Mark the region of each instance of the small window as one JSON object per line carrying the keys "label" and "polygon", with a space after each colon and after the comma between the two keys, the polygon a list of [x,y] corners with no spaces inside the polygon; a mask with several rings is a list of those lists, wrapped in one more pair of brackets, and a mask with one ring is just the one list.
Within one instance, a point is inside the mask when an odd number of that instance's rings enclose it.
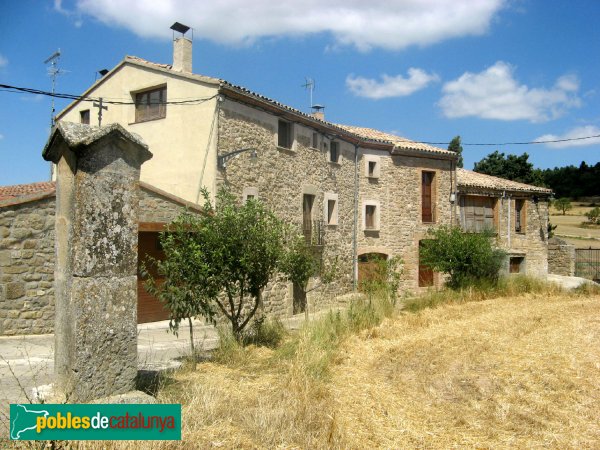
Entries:
{"label": "small window", "polygon": [[380,177],[380,161],[381,161],[379,156],[371,155],[365,155],[364,158],[365,164],[364,169],[364,173],[365,177],[372,179],[376,179]]}
{"label": "small window", "polygon": [[435,172],[422,171],[422,223],[432,223],[435,221],[434,208],[434,204],[433,200],[435,195],[435,186],[434,182],[435,178]]}
{"label": "small window", "polygon": [[312,137],[312,148],[318,149],[318,134],[317,132],[313,132]]}
{"label": "small window", "polygon": [[258,189],[255,187],[246,187],[245,189],[244,187],[242,194],[242,198],[244,202],[248,200],[249,199],[253,199],[257,200],[258,198]]}
{"label": "small window", "polygon": [[332,226],[338,224],[338,195],[333,193],[324,193],[324,210],[323,212],[326,219],[326,224]]}
{"label": "small window", "polygon": [[331,162],[338,163],[339,161],[339,142],[334,141],[330,143],[329,157],[330,155],[329,161]]}
{"label": "small window", "polygon": [[80,123],[89,125],[90,123],[90,110],[88,109],[89,110],[84,110],[80,111]]}
{"label": "small window", "polygon": [[510,257],[509,262],[509,273],[521,273],[523,272],[524,262],[525,257]]}
{"label": "small window", "polygon": [[141,122],[164,118],[166,117],[167,88],[164,86],[159,88],[137,93],[135,95],[135,122]]}
{"label": "small window", "polygon": [[293,143],[293,124],[287,121],[279,120],[278,125],[278,146],[282,148],[292,149]]}
{"label": "small window", "polygon": [[380,213],[379,202],[375,201],[368,201],[364,203],[363,210],[363,229],[366,231],[378,231],[380,227]]}
{"label": "small window", "polygon": [[525,217],[525,203],[524,199],[515,199],[515,209],[514,213],[515,219],[515,233],[525,233],[526,228]]}

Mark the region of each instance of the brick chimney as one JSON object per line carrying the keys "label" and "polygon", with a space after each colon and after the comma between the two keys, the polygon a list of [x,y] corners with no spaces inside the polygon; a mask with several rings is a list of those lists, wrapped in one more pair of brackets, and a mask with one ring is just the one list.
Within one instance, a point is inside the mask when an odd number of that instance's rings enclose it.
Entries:
{"label": "brick chimney", "polygon": [[192,73],[192,41],[185,37],[179,37],[173,40],[173,64],[172,68],[176,71],[188,73]]}

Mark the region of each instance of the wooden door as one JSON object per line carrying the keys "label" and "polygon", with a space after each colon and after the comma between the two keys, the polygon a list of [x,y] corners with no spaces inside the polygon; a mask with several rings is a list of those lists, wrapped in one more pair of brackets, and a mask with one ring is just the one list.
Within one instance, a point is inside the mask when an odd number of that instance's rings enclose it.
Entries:
{"label": "wooden door", "polygon": [[[147,292],[144,286],[144,282],[140,278],[138,270],[138,301],[137,305],[138,323],[143,323],[167,320],[170,318],[169,312],[159,300]],[[147,261],[148,256],[159,259],[164,258],[164,253],[160,247],[159,240],[159,232],[140,232],[138,235],[138,265]],[[148,264],[146,264],[151,274],[154,276],[158,283],[162,282],[155,270]]]}

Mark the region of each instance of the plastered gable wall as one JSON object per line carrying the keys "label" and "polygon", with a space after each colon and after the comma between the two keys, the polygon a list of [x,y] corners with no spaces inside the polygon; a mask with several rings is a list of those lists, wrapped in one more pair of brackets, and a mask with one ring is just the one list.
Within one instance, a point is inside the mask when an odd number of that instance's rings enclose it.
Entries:
{"label": "plastered gable wall", "polygon": [[[360,177],[360,214],[364,213],[364,203],[372,200],[377,201],[380,206],[380,231],[369,231],[359,228],[358,241],[358,254],[381,253],[391,256],[400,256],[403,261],[403,271],[401,281],[401,289],[418,290],[419,241],[428,237],[427,233],[430,228],[440,225],[450,225],[453,215],[453,206],[449,200],[455,178],[451,174],[451,161],[405,156],[393,156],[386,152],[366,150],[362,152],[359,169]],[[422,223],[422,198],[421,183],[423,171],[435,172],[433,201],[434,209],[434,223]],[[364,166],[370,155],[377,155],[381,164],[379,179],[366,178]]]}
{"label": "plastered gable wall", "polygon": [[[295,144],[292,150],[279,148],[277,144],[278,117],[233,101],[226,100],[221,106],[219,122],[219,154],[225,154],[237,149],[252,147],[257,150],[257,159],[251,163],[249,151],[227,161],[226,170],[221,172],[219,182],[227,184],[241,200],[244,188],[257,188],[258,196],[281,218],[296,225],[300,232],[303,218],[302,202],[304,193],[315,195],[313,207],[313,221],[325,220],[325,194],[336,194],[338,201],[338,225],[324,226],[324,237],[326,244],[323,249],[323,260],[329,262],[336,259],[340,275],[338,280],[322,289],[315,291],[308,297],[309,307],[319,301],[322,307],[325,300],[352,290],[352,239],[354,215],[354,145],[339,140],[340,155],[337,163],[328,161],[331,139],[319,133],[317,148],[311,147],[314,129],[294,123]],[[292,285],[281,279],[265,290],[263,297],[265,312],[281,316],[292,313]]]}
{"label": "plastered gable wall", "polygon": [[[54,279],[55,257],[55,197],[43,199],[0,208],[0,335],[31,334],[52,333],[54,328]],[[175,219],[184,209],[181,204],[173,201],[153,191],[141,189],[139,201],[139,222],[168,223]]]}
{"label": "plastered gable wall", "polygon": [[[133,104],[123,105],[108,104],[108,109],[103,112],[102,124],[119,123],[127,129],[140,135],[149,146],[154,156],[142,167],[141,180],[188,201],[197,203],[201,200],[200,189],[203,185],[213,192],[215,186],[216,130],[214,122],[216,105],[217,86],[183,77],[176,74],[153,70],[142,66],[126,63],[88,94],[95,98],[100,97],[132,102],[136,99],[134,93],[166,85],[168,102],[190,99],[207,99],[206,101],[179,105],[167,104],[166,109],[166,117],[145,122],[135,123],[135,108]],[[98,108],[94,108],[91,102],[79,102],[58,119],[66,121],[80,122],[80,111],[90,109],[90,125],[98,125]]]}

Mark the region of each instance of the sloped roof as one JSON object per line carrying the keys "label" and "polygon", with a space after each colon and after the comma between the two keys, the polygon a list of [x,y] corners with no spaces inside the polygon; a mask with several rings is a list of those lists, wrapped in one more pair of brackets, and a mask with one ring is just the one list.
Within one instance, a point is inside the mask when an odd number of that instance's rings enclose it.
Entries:
{"label": "sloped roof", "polygon": [[537,193],[551,195],[552,191],[551,189],[530,185],[479,173],[461,168],[457,168],[457,181],[459,187],[475,188],[524,192]]}
{"label": "sloped roof", "polygon": [[[81,96],[86,96],[98,86],[113,75],[120,67],[127,63],[149,68],[187,79],[216,85],[223,89],[235,92],[247,98],[252,98],[289,112],[311,122],[342,132],[358,140],[381,144],[390,145],[396,148],[405,149],[435,155],[435,154],[453,157],[455,154],[446,150],[434,147],[430,145],[409,140],[405,138],[378,130],[362,127],[343,125],[319,119],[319,118],[255,92],[242,86],[231,83],[223,79],[173,70],[172,65],[152,62],[139,57],[127,55],[121,62],[84,92]],[[79,101],[75,101],[60,112],[57,117],[61,116]]]}
{"label": "sloped roof", "polygon": [[453,155],[456,153],[426,144],[409,140],[400,136],[369,128],[345,125],[337,125],[337,126],[357,135],[370,140],[375,141],[392,144],[396,147],[408,149],[448,155]]}
{"label": "sloped roof", "polygon": [[53,194],[55,191],[55,182],[50,181],[48,182],[38,182],[26,184],[21,184],[9,186],[0,186],[0,200],[7,200],[22,197],[43,194]]}

